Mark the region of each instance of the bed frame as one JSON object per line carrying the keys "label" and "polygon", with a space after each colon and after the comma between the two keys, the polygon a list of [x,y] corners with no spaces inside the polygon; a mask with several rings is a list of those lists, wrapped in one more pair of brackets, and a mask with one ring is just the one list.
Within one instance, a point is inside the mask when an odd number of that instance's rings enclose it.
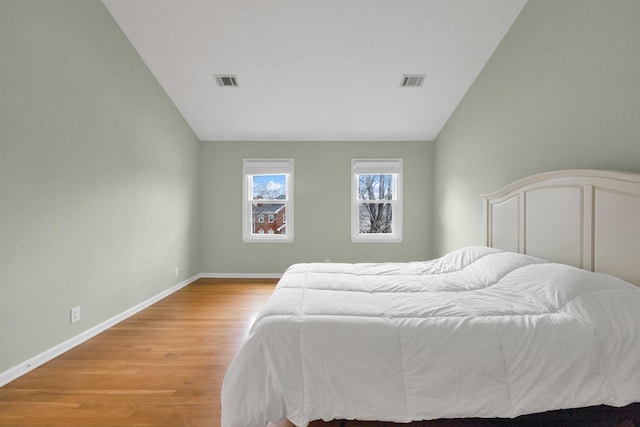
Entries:
{"label": "bed frame", "polygon": [[[483,195],[483,203],[486,246],[532,255],[554,262],[572,265],[586,270],[612,274],[640,287],[640,173],[633,173],[591,170],[564,170],[538,174],[521,179],[508,185],[495,193]],[[492,424],[503,425],[609,425],[619,427],[634,425],[640,418],[640,403],[633,403],[620,409],[603,405],[586,408],[567,409],[520,416],[515,420],[493,419],[458,419],[415,422],[410,425],[430,427],[462,425],[476,427]],[[331,423],[313,422],[312,426],[370,425],[369,424],[336,420]],[[269,427],[295,427],[285,419],[282,423]],[[397,424],[383,423],[390,426]]]}
{"label": "bed frame", "polygon": [[591,170],[566,170],[537,174],[517,181],[492,194],[483,195],[486,246],[527,254],[552,261],[571,265],[591,271],[608,273],[640,286],[640,174],[634,173]]}

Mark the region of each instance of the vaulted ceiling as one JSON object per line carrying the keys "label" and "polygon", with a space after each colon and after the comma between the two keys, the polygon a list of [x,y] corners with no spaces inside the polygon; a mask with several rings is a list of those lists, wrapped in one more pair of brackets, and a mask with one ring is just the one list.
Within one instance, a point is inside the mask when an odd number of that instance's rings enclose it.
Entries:
{"label": "vaulted ceiling", "polygon": [[[196,134],[202,140],[260,140],[269,141],[434,140],[502,39],[524,6],[527,0],[102,0],[140,55]],[[400,87],[404,75],[425,76],[420,87]],[[216,76],[236,76],[237,86],[219,86]]]}

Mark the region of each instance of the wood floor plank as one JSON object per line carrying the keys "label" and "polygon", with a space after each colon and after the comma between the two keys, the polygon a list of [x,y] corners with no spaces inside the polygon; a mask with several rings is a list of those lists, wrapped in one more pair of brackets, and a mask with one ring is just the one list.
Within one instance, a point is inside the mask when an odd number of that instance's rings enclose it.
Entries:
{"label": "wood floor plank", "polygon": [[195,283],[190,285],[0,389],[0,427],[90,426],[215,427],[220,425],[220,391],[225,371],[247,335],[252,320],[274,290],[274,280],[252,281]]}

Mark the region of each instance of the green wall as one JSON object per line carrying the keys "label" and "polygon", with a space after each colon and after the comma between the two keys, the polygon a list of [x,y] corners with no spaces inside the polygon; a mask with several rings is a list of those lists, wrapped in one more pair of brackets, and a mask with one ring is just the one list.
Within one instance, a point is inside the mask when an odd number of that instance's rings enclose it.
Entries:
{"label": "green wall", "polygon": [[[324,262],[327,258],[334,262],[352,262],[418,260],[430,258],[433,142],[326,142],[203,142],[201,162],[202,208],[202,232],[201,271],[205,273],[228,274],[248,273],[257,274],[265,273],[274,274],[282,273],[290,264],[298,262]],[[403,158],[403,241],[399,243],[352,243],[350,239],[350,175],[351,159],[360,157]],[[294,195],[295,219],[295,240],[291,243],[243,243],[241,227],[242,185],[242,158],[293,158],[295,163]]]}
{"label": "green wall", "polygon": [[523,11],[436,140],[435,159],[434,256],[462,246],[483,243],[481,194],[495,191],[513,180],[543,171],[580,168],[640,171],[640,2],[628,0],[529,0]]}
{"label": "green wall", "polygon": [[[198,169],[199,142],[99,0],[14,0],[0,0],[0,373],[146,300],[198,273],[199,180]],[[69,309],[80,305],[81,321],[70,325]],[[174,275],[176,265],[184,269],[179,278]]]}

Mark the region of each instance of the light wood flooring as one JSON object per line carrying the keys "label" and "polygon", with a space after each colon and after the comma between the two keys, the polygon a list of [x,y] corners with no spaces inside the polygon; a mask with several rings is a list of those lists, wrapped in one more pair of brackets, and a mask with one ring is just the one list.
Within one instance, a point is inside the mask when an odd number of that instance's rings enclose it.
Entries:
{"label": "light wood flooring", "polygon": [[84,427],[168,426],[213,427],[220,425],[220,392],[223,377],[227,367],[245,338],[252,319],[273,291],[274,282],[268,281],[254,283],[195,283],[188,286],[0,389],[0,427],[15,427],[27,426]]}
{"label": "light wood flooring", "polygon": [[[218,427],[220,423],[220,392],[224,373],[245,338],[254,317],[272,293],[275,284],[273,280],[247,282],[239,281],[202,280],[188,286],[0,389],[0,427],[46,426],[57,427]],[[638,403],[615,413],[599,408],[553,414],[545,414],[513,420],[439,420],[401,424],[347,421],[313,422],[309,427],[363,427],[404,426],[408,427],[561,426],[591,426],[640,427]]]}

